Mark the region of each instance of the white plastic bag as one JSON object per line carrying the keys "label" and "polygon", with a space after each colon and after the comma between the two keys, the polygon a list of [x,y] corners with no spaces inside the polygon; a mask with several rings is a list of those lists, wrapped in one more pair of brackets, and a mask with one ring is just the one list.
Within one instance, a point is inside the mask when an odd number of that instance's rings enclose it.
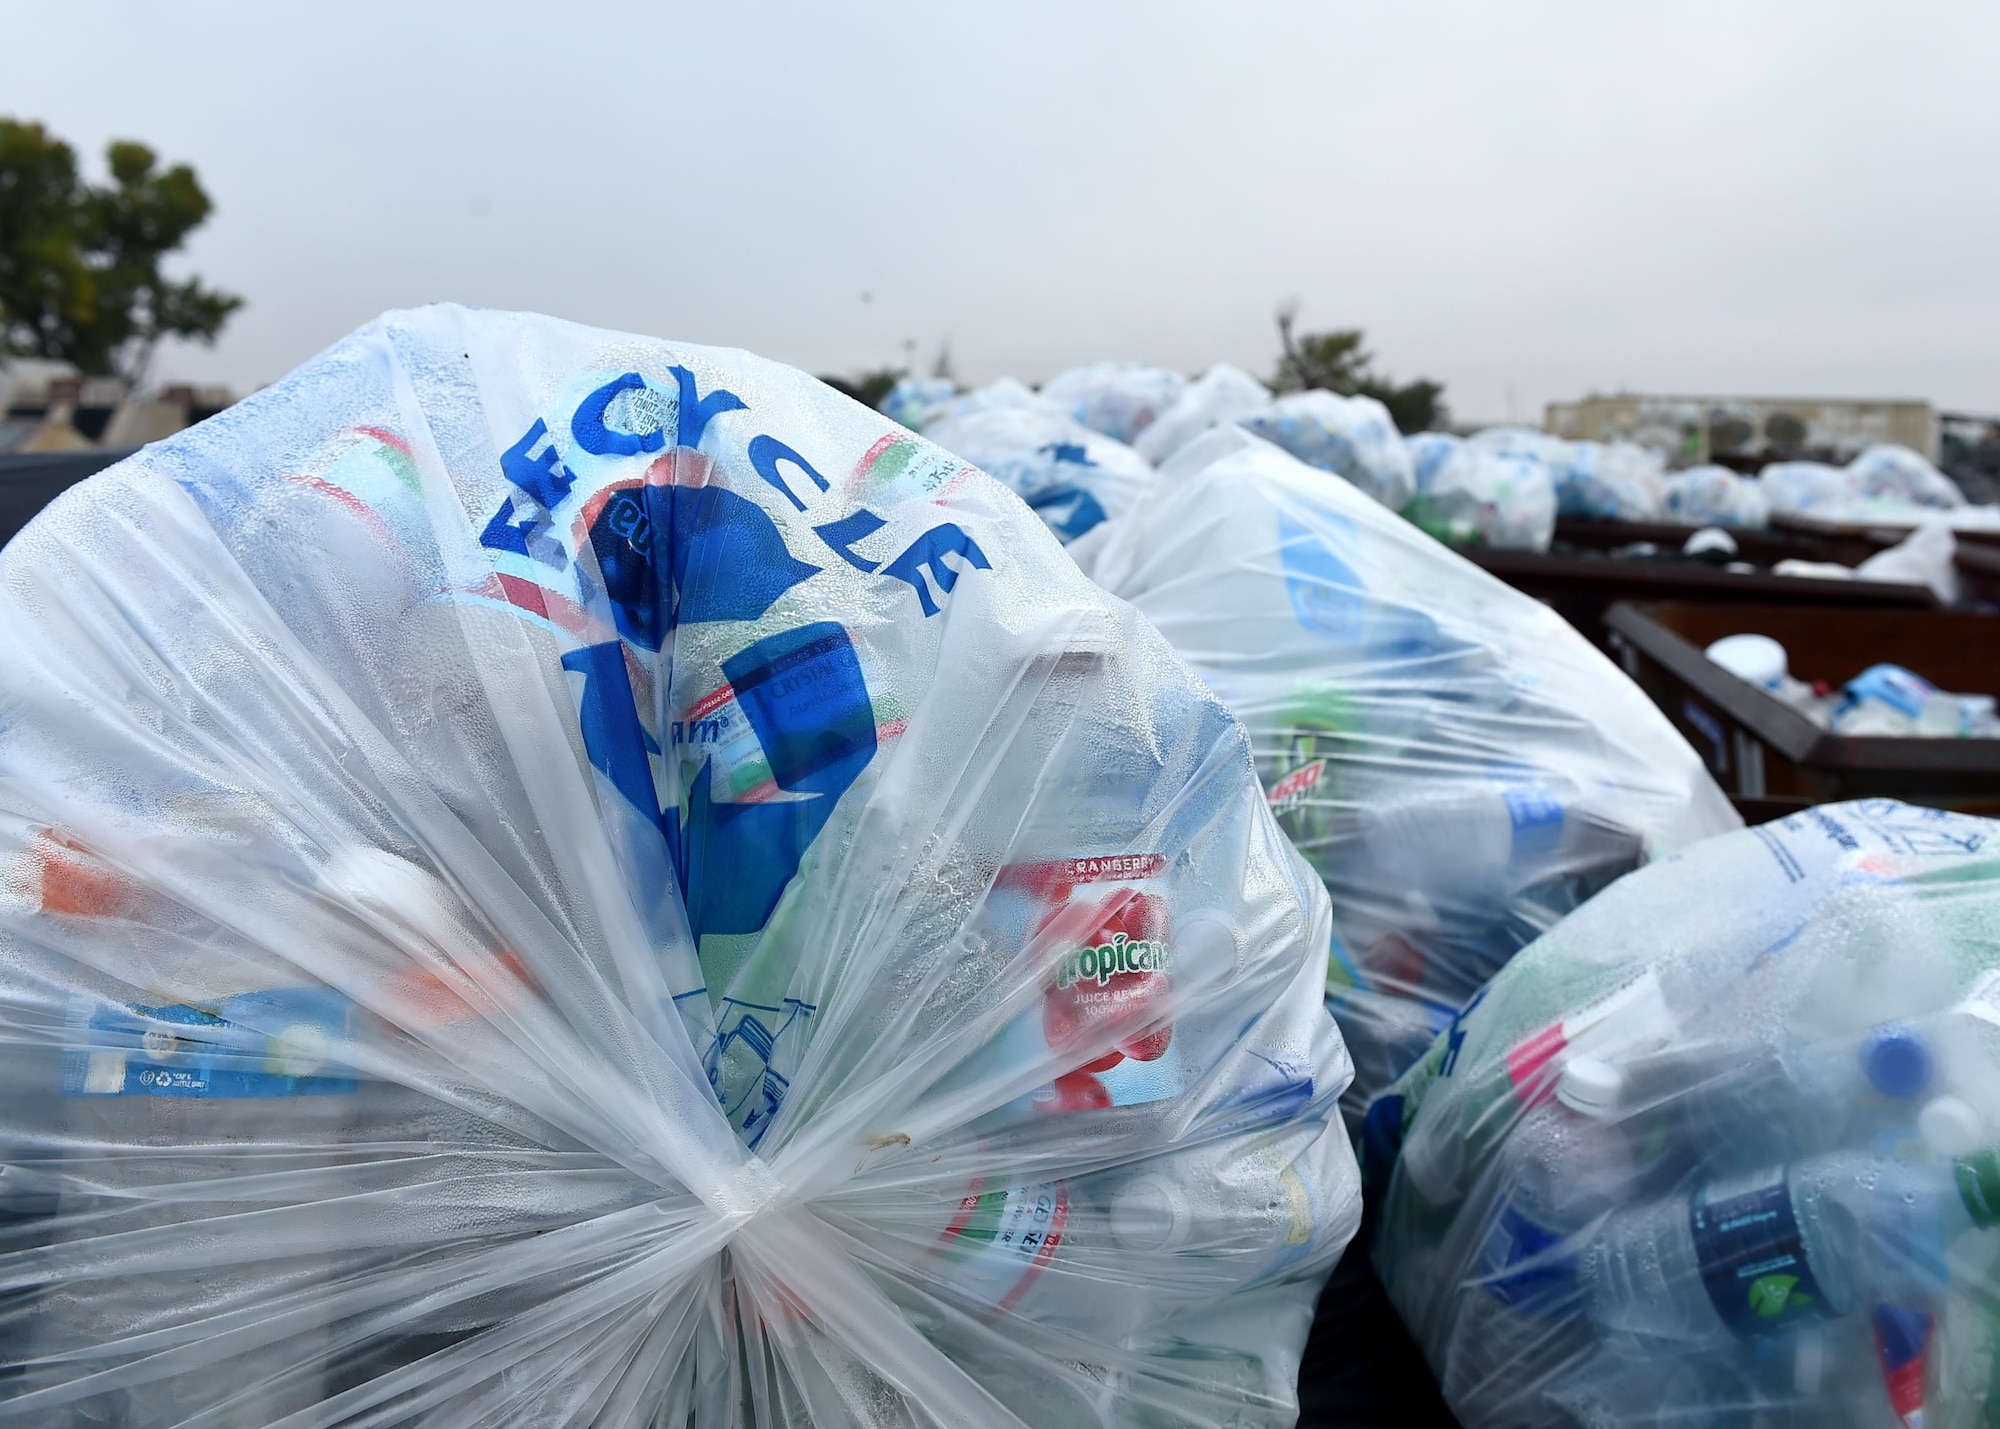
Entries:
{"label": "white plastic bag", "polygon": [[1650,700],[1555,612],[1506,586],[1353,489],[1240,430],[1220,429],[1198,439],[1164,468],[1154,495],[1109,529],[1092,555],[1094,579],[1137,606],[1248,728],[1268,799],[1282,827],[1327,883],[1335,913],[1329,999],[1358,1067],[1349,1113],[1404,1070],[1509,957],[1590,895],[1639,862],[1740,822],[1696,755]]}
{"label": "white plastic bag", "polygon": [[944,416],[927,427],[928,438],[1012,488],[1064,542],[1074,540],[1107,519],[1124,515],[1153,482],[1153,467],[1128,446],[1082,426],[1053,405],[1037,400],[1021,404],[1001,403]]}
{"label": "white plastic bag", "polygon": [[1213,426],[1234,421],[1270,404],[1272,392],[1247,372],[1226,363],[1218,363],[1186,387],[1177,399],[1136,437],[1134,446],[1138,453],[1157,466],[1172,457],[1186,443]]}
{"label": "white plastic bag", "polygon": [[1939,518],[1924,523],[1898,544],[1868,557],[1853,569],[1857,578],[1928,586],[1943,604],[1956,604],[1960,594],[1960,583],[1955,561],[1956,540],[1949,525]]}
{"label": "white plastic bag", "polygon": [[1985,1423],[1999,1399],[1992,1370],[2000,1347],[2000,1155],[2000,823],[1880,799],[1821,807],[1699,845],[1621,880],[1514,959],[1401,1082],[1371,1107],[1365,1144],[1369,1195],[1381,1208],[1373,1261],[1464,1426],[1881,1426]]}
{"label": "white plastic bag", "polygon": [[1722,466],[1705,465],[1667,473],[1663,480],[1662,514],[1665,519],[1695,526],[1719,526],[1743,529],[1761,529],[1768,524],[1770,506],[1761,483]]}
{"label": "white plastic bag", "polygon": [[949,379],[921,379],[905,377],[897,382],[881,402],[881,410],[884,415],[914,431],[920,431],[944,411],[957,394],[956,383]]}
{"label": "white plastic bag", "polygon": [[1124,443],[1131,444],[1161,414],[1173,406],[1187,386],[1187,379],[1178,372],[1133,363],[1101,362],[1061,373],[1042,386],[1040,396],[1063,410],[1086,427]]}
{"label": "white plastic bag", "polygon": [[1340,475],[1393,512],[1402,510],[1416,490],[1409,455],[1384,405],[1369,397],[1343,397],[1329,391],[1315,390],[1281,396],[1268,407],[1238,419],[1240,425],[1310,465]]}
{"label": "white plastic bag", "polygon": [[1442,433],[1421,433],[1407,439],[1416,492],[1402,514],[1431,536],[1452,545],[1482,545],[1502,549],[1546,551],[1552,542],[1556,510],[1554,484],[1547,465],[1531,456],[1497,452]]}
{"label": "white plastic bag", "polygon": [[1771,512],[1785,514],[1838,515],[1860,499],[1859,480],[1853,470],[1810,461],[1770,463],[1761,469],[1758,480]]}
{"label": "white plastic bag", "polygon": [[1898,444],[1877,444],[1867,448],[1848,465],[1863,498],[1897,501],[1919,506],[1950,509],[1967,505],[1965,498],[1954,483],[1918,452]]}
{"label": "white plastic bag", "polygon": [[1653,521],[1661,516],[1663,462],[1658,454],[1630,442],[1603,443],[1580,441],[1564,443],[1555,475],[1558,510],[1561,515],[1594,520]]}
{"label": "white plastic bag", "polygon": [[[1081,578],[1043,527],[993,481],[801,373],[752,357],[501,313],[438,308],[388,316],[247,401],[69,491],[0,554],[0,1062],[2,1421],[59,1424],[992,1425],[1290,1423],[1306,1316],[1358,1213],[1351,1153],[1332,1112],[1349,1064],[1324,1007],[1326,900],[1266,814],[1245,736],[1140,619]],[[1273,1312],[1261,1340],[1229,1328],[1238,1293]]]}

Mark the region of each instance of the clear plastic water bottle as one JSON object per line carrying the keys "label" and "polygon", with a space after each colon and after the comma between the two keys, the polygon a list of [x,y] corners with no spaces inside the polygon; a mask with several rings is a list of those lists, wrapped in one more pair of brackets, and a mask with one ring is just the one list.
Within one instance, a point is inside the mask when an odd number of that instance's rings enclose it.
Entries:
{"label": "clear plastic water bottle", "polygon": [[1614,1064],[1581,1056],[1565,1065],[1553,1100],[1528,1112],[1507,1142],[1505,1167],[1495,1181],[1497,1200],[1480,1220],[1486,1231],[1473,1268],[1478,1289],[1460,1298],[1449,1336],[1442,1387],[1450,1402],[1475,1419],[1489,1412],[1504,1422],[1520,1386],[1508,1369],[1531,1347],[1545,1344],[1554,1335],[1582,1335],[1576,1267],[1583,1237],[1613,1208],[1629,1198],[1634,1178],[1634,1154],[1619,1117],[1626,1091],[1624,1074]]}
{"label": "clear plastic water bottle", "polygon": [[1357,1229],[1360,1209],[1341,1125],[1332,1122],[1321,1128],[1304,1128],[1247,1156],[1239,1143],[1210,1143],[1150,1160],[1120,1185],[1109,1200],[1109,1226],[1117,1245],[1137,1254],[1174,1254],[1203,1257],[1231,1287],[1251,1283],[1293,1267],[1326,1246],[1344,1244]]}
{"label": "clear plastic water bottle", "polygon": [[1698,1344],[1755,1338],[1847,1314],[1862,1301],[1922,1299],[1941,1285],[1943,1252],[1962,1231],[2000,1222],[2000,1157],[1988,1150],[1947,1164],[1917,1164],[1841,1150],[1613,1214],[1585,1252],[1579,1269],[1591,1320],[1610,1331]]}

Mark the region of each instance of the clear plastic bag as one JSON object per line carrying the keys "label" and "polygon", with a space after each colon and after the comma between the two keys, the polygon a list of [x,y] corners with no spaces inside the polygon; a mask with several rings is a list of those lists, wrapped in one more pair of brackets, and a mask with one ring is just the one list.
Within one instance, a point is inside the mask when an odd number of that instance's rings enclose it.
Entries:
{"label": "clear plastic bag", "polygon": [[1335,909],[1329,1000],[1358,1068],[1349,1115],[1411,1064],[1499,967],[1583,900],[1645,859],[1741,823],[1695,754],[1642,692],[1549,608],[1507,587],[1357,491],[1240,430],[1218,428],[1169,461],[1153,494],[1129,519],[1109,525],[1089,550],[1092,578],[1138,607],[1248,728],[1268,800],[1281,825],[1325,881]]}
{"label": "clear plastic bag", "polygon": [[1757,480],[1721,466],[1705,465],[1668,473],[1663,480],[1662,514],[1665,519],[1695,526],[1719,526],[1743,529],[1761,529],[1768,525],[1770,507],[1763,488]]}
{"label": "clear plastic bag", "polygon": [[1848,465],[1862,498],[1901,502],[1918,506],[1948,509],[1967,505],[1964,496],[1949,478],[1918,452],[1898,444],[1879,444],[1868,447]]}
{"label": "clear plastic bag", "polygon": [[1371,1107],[1364,1150],[1370,1198],[1381,1201],[1374,1262],[1465,1426],[1967,1426],[1988,1422],[2000,1340],[2000,980],[2000,823],[1869,799],[1815,809],[1704,843],[1622,879],[1514,959],[1401,1082]]}
{"label": "clear plastic bag", "polygon": [[1558,514],[1588,519],[1652,522],[1661,516],[1663,460],[1654,452],[1629,442],[1601,443],[1583,441],[1566,443],[1562,463],[1555,474]]}
{"label": "clear plastic bag", "polygon": [[1234,421],[1268,405],[1273,400],[1271,391],[1250,374],[1229,364],[1216,364],[1185,388],[1173,404],[1158,415],[1134,441],[1135,451],[1157,466],[1165,462],[1191,440],[1213,426]]}
{"label": "clear plastic bag", "polygon": [[1240,425],[1310,465],[1337,474],[1393,512],[1406,507],[1415,489],[1409,454],[1385,406],[1375,399],[1361,396],[1343,397],[1328,391],[1318,390],[1282,395],[1268,407],[1239,419]]}
{"label": "clear plastic bag", "polygon": [[898,381],[881,402],[880,409],[884,415],[914,431],[920,431],[944,412],[957,395],[956,383],[949,379],[922,379],[906,377]]}
{"label": "clear plastic bag", "polygon": [[1126,514],[1154,479],[1153,467],[1127,445],[1086,428],[1049,403],[1035,400],[1022,403],[1001,402],[944,416],[927,427],[927,437],[1013,489],[1066,544],[1105,521]]}
{"label": "clear plastic bag", "polygon": [[1135,363],[1101,362],[1061,373],[1043,386],[1038,394],[1090,429],[1129,445],[1178,400],[1189,383],[1181,373]]}
{"label": "clear plastic bag", "polygon": [[1535,457],[1491,450],[1443,433],[1421,433],[1406,439],[1416,492],[1401,514],[1428,534],[1448,544],[1546,552],[1552,543],[1556,511],[1554,484],[1547,466]]}
{"label": "clear plastic bag", "polygon": [[438,308],[388,316],[251,399],[67,492],[0,555],[9,658],[0,671],[0,1186],[0,1424],[586,1425],[1289,1424],[1309,1307],[1359,1215],[1353,1156],[1334,1110],[1350,1065],[1324,1005],[1326,897],[1267,815],[1245,735],[1139,618],[1085,581],[1013,495],[936,447],[777,363],[517,315]]}
{"label": "clear plastic bag", "polygon": [[1759,472],[1759,484],[1772,513],[1836,515],[1858,502],[1861,497],[1858,479],[1851,469],[1809,461],[1769,463]]}

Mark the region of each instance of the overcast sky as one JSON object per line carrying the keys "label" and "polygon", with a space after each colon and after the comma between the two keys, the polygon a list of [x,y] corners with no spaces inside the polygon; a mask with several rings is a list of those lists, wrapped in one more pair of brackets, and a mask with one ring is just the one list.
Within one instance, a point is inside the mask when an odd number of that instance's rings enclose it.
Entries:
{"label": "overcast sky", "polygon": [[1274,305],[1297,298],[1303,327],[1363,326],[1387,372],[1440,379],[1459,417],[1536,416],[1543,401],[1599,390],[1926,397],[1948,407],[2000,412],[2000,4],[1432,5],[1049,3],[423,4],[118,6],[66,0],[13,10],[0,49],[0,113],[41,119],[100,163],[105,140],[129,135],[196,166],[218,209],[181,264],[249,300],[216,348],[164,352],[158,372],[250,385],[273,378],[384,308],[448,298],[758,351],[824,373],[931,357],[946,339],[962,377],[1041,379],[1084,360],[1120,356],[1196,370],[1218,359],[1269,372]]}

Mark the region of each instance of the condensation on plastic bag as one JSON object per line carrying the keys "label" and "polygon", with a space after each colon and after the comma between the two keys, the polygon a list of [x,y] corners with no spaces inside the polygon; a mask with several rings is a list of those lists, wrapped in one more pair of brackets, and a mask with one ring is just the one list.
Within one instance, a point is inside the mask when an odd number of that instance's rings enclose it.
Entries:
{"label": "condensation on plastic bag", "polygon": [[440,308],[388,316],[247,401],[67,492],[0,556],[0,612],[12,642],[0,680],[0,1259],[0,1422],[44,1424],[1290,1424],[1310,1308],[1359,1211],[1352,1155],[1334,1110],[1350,1066],[1324,1006],[1326,900],[1267,815],[1244,734],[1138,617],[1088,584],[1011,494],[934,446],[776,363],[521,316]]}
{"label": "condensation on plastic bag", "polygon": [[1426,432],[1406,439],[1416,491],[1401,513],[1428,534],[1448,544],[1539,551],[1550,549],[1556,514],[1554,483],[1548,467],[1534,457],[1491,450],[1446,434]]}
{"label": "condensation on plastic bag", "polygon": [[1328,998],[1358,1067],[1348,1113],[1408,1067],[1506,959],[1603,886],[1648,857],[1740,823],[1694,752],[1639,689],[1549,608],[1512,590],[1345,484],[1236,429],[1205,435],[1164,468],[1154,495],[1087,549],[1092,576],[1147,617],[1248,728],[1271,809],[1332,894],[1335,929]]}
{"label": "condensation on plastic bag", "polygon": [[1400,1083],[1371,1107],[1364,1150],[1369,1197],[1382,1209],[1373,1257],[1383,1280],[1465,1426],[1738,1426],[1742,1429],[1985,1424],[2000,1401],[2000,1235],[2000,1044],[2000,823],[1879,799],[1818,808],[1698,845],[1623,879],[1515,958]]}
{"label": "condensation on plastic bag", "polygon": [[1072,541],[1105,520],[1125,515],[1155,478],[1152,466],[1127,445],[1084,427],[1054,405],[1037,399],[1018,403],[1004,400],[942,416],[925,429],[927,437],[1013,489],[1064,542]]}
{"label": "condensation on plastic bag", "polygon": [[1315,390],[1280,396],[1268,407],[1240,418],[1240,425],[1312,466],[1337,474],[1392,511],[1402,511],[1415,491],[1409,454],[1385,406],[1366,396],[1343,397],[1329,391]]}

